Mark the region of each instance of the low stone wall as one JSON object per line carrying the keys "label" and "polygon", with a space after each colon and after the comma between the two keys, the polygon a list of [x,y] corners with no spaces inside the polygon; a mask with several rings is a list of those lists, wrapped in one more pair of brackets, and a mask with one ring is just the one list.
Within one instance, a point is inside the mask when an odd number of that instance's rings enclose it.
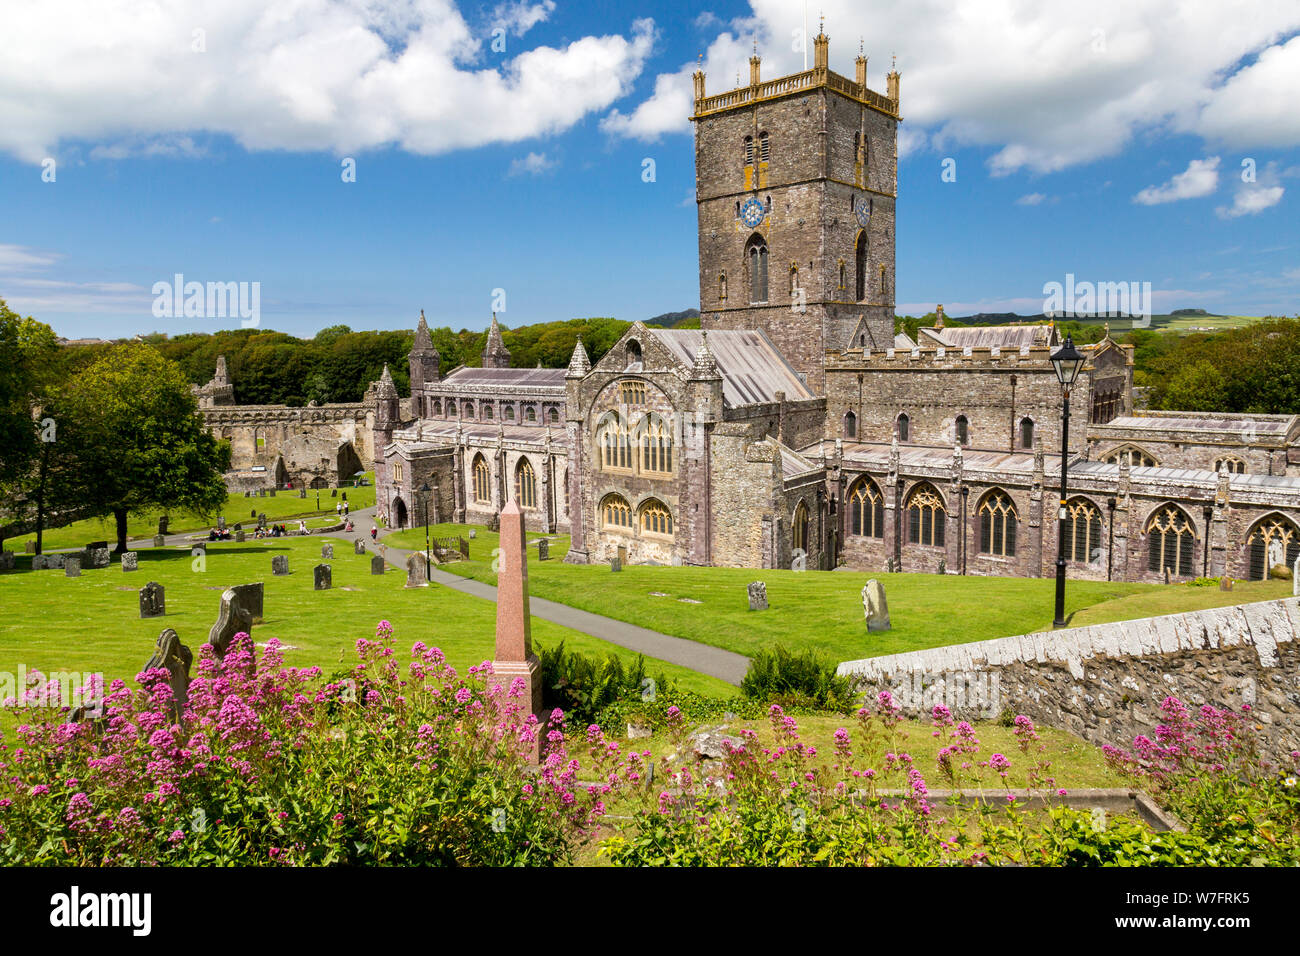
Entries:
{"label": "low stone wall", "polygon": [[865,692],[890,690],[909,715],[925,715],[937,703],[945,703],[958,717],[992,717],[1008,709],[1097,743],[1127,746],[1138,733],[1150,736],[1160,721],[1159,705],[1166,696],[1176,696],[1191,708],[1207,703],[1236,711],[1248,704],[1264,750],[1281,760],[1300,747],[1300,599],[1292,598],[1152,618],[1018,636],[841,663],[839,673],[855,676]]}

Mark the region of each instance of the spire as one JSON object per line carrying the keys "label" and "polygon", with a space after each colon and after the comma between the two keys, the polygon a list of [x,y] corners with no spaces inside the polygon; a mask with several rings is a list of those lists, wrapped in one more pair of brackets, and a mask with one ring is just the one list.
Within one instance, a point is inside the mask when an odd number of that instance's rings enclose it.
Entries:
{"label": "spire", "polygon": [[700,344],[696,352],[691,379],[721,379],[715,357],[708,346],[707,337],[707,331],[702,331]]}
{"label": "spire", "polygon": [[583,378],[591,369],[591,363],[580,336],[576,340],[566,376],[566,378]]}
{"label": "spire", "polygon": [[394,399],[398,397],[397,391],[387,364],[385,362],[381,376],[378,382],[375,394],[377,398],[386,399]]}
{"label": "spire", "polygon": [[393,380],[387,363],[385,363],[382,372],[380,382],[389,385],[393,385]]}
{"label": "spire", "polygon": [[423,352],[433,350],[431,337],[423,309],[421,309],[413,345],[411,351],[414,352]]}
{"label": "spire", "polygon": [[228,372],[225,355],[219,355],[217,358],[214,378],[213,383],[219,385],[224,385],[229,384]]}
{"label": "spire", "polygon": [[482,367],[487,368],[508,368],[510,363],[510,354],[503,342],[500,330],[495,313],[493,312],[487,341],[482,356]]}

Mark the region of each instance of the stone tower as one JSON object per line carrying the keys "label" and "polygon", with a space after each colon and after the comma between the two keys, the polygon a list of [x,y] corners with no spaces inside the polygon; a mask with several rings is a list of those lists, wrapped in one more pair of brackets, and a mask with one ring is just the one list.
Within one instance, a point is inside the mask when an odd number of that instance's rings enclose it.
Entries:
{"label": "stone tower", "polygon": [[225,356],[220,354],[217,358],[214,378],[201,387],[193,387],[192,391],[197,397],[199,406],[203,408],[227,406],[235,405],[233,386],[229,378]]}
{"label": "stone tower", "polygon": [[829,70],[827,38],[822,31],[815,39],[813,69],[771,81],[760,81],[760,56],[751,56],[749,85],[706,97],[702,70],[693,74],[701,312],[703,329],[760,329],[770,337],[816,393],[824,390],[825,351],[852,347],[889,348],[893,341],[899,73],[889,72],[886,95],[867,88],[867,59],[858,55],[854,80]]}
{"label": "stone tower", "polygon": [[504,345],[498,323],[494,311],[492,318],[487,341],[482,356],[482,368],[508,368],[510,364],[510,353]]}
{"label": "stone tower", "polygon": [[374,400],[374,414],[373,437],[376,487],[382,487],[387,479],[387,465],[383,450],[391,443],[394,430],[402,424],[401,417],[400,399],[387,364],[385,364],[380,379],[372,384],[366,395],[367,401]]}
{"label": "stone tower", "polygon": [[418,418],[427,415],[427,403],[423,387],[437,383],[440,379],[440,355],[432,343],[428,326],[422,309],[412,347],[408,357],[410,382],[413,412]]}

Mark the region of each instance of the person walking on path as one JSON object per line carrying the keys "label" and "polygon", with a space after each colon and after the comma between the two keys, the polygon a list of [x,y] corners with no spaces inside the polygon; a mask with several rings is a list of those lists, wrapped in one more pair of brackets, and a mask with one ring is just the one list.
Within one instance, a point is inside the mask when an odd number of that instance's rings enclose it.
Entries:
{"label": "person walking on path", "polygon": [[370,533],[372,541],[377,541],[378,528],[376,524],[372,522]]}

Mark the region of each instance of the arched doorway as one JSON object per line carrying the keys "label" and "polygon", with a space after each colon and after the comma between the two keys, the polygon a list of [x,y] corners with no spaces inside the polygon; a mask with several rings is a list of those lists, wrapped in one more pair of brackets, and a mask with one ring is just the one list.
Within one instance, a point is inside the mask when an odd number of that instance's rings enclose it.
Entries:
{"label": "arched doorway", "polygon": [[399,497],[394,500],[393,511],[393,516],[394,526],[399,529],[403,529],[407,527],[408,516],[407,511],[407,507],[404,501]]}

